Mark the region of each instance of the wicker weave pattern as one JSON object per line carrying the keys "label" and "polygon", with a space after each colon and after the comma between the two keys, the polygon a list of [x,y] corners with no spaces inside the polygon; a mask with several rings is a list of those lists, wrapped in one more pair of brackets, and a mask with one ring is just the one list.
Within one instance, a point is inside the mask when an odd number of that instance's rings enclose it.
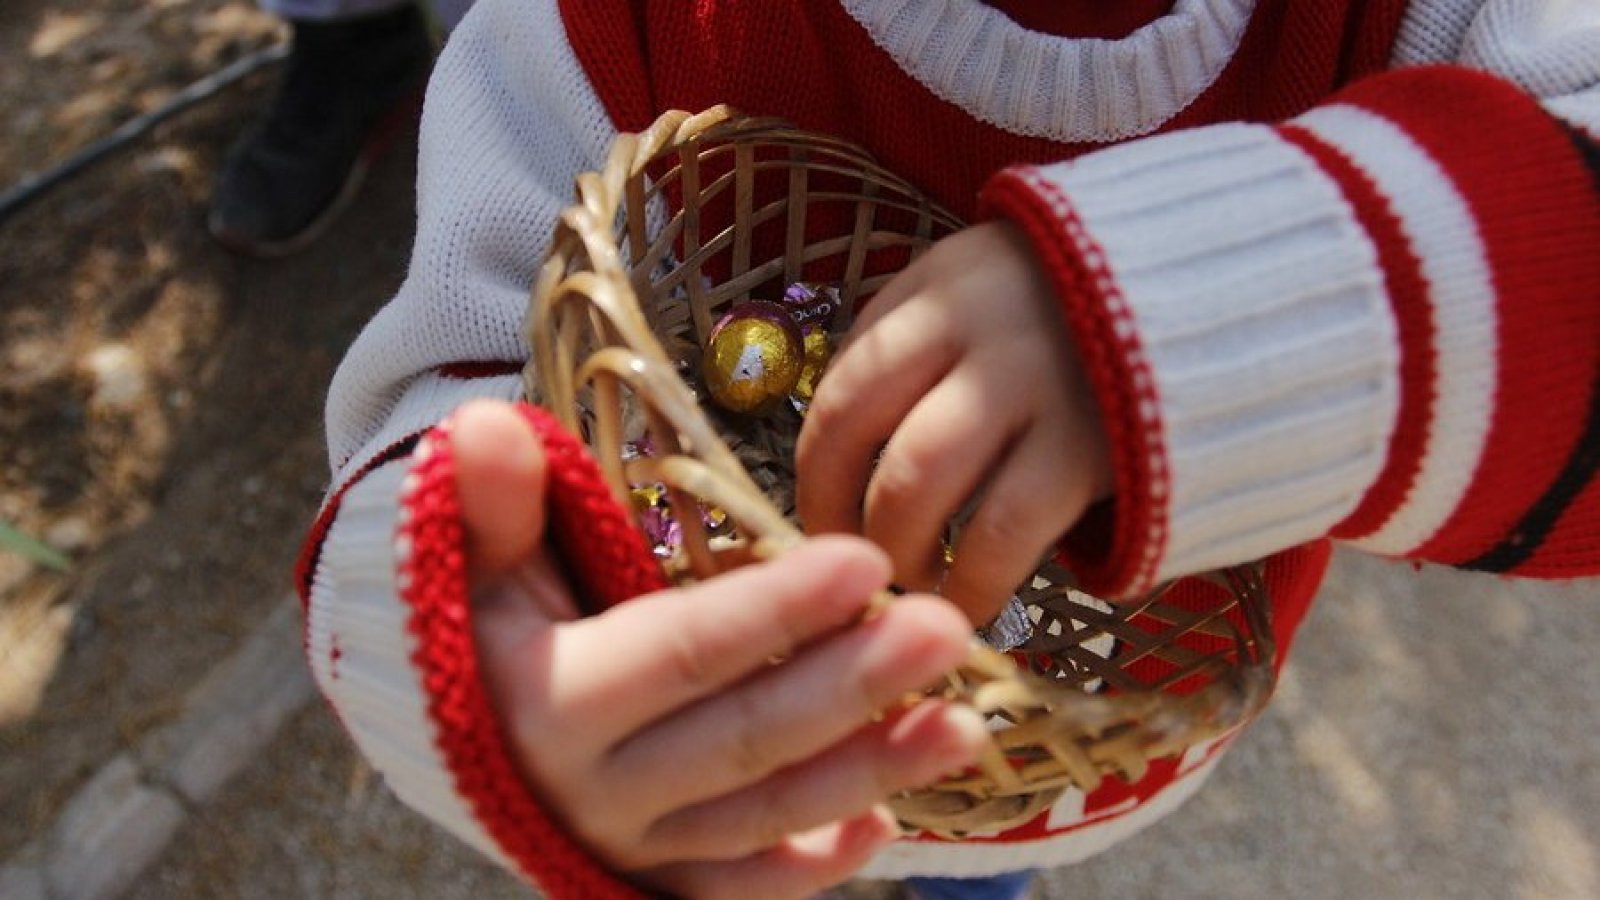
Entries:
{"label": "wicker weave pattern", "polygon": [[[674,518],[683,528],[682,550],[665,565],[679,582],[704,578],[781,552],[802,538],[792,522],[792,450],[800,419],[786,414],[759,420],[713,419],[688,384],[715,319],[738,301],[772,297],[787,284],[821,276],[838,285],[846,308],[879,289],[906,261],[961,224],[855,146],[775,121],[745,118],[719,106],[700,114],[666,113],[647,132],[619,137],[603,170],[578,176],[578,202],[564,213],[532,293],[528,328],[533,355],[526,374],[528,393],[589,444],[618,500],[628,506],[635,485],[665,484]],[[1070,785],[1089,792],[1108,775],[1136,781],[1150,762],[1236,728],[1257,713],[1272,689],[1273,656],[1265,593],[1257,567],[1214,573],[1216,603],[1170,603],[1164,588],[1135,603],[1108,605],[1073,590],[1069,574],[1048,563],[1019,594],[1035,624],[1031,638],[1007,655],[975,642],[967,663],[949,674],[943,695],[993,717],[994,744],[975,770],[893,801],[905,823],[949,836],[1001,828],[1028,820]],[[711,535],[701,521],[707,504],[727,512],[734,535]],[[625,458],[623,447],[648,432],[654,447],[650,454]]]}

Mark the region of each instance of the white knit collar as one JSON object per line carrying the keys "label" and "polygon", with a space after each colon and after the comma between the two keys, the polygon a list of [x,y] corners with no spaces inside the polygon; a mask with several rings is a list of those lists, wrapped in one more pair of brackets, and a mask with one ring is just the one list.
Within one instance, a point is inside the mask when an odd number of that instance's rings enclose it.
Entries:
{"label": "white knit collar", "polygon": [[1177,0],[1173,11],[1120,40],[1064,38],[1027,30],[1002,13],[976,0],[839,0],[845,10],[900,67],[938,96],[981,120],[1015,133],[1067,142],[1108,142],[1151,132],[1186,108],[1215,81],[1235,52],[1248,23],[1255,0]]}

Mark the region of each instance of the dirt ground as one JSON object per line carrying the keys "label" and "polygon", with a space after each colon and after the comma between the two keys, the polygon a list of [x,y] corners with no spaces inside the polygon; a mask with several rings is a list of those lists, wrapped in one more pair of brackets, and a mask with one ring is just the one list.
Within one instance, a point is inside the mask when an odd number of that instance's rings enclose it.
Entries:
{"label": "dirt ground", "polygon": [[[242,261],[216,249],[203,234],[203,207],[220,154],[267,99],[271,76],[262,74],[182,115],[0,224],[0,519],[39,535],[74,559],[64,575],[0,554],[0,862],[26,843],[99,765],[172,717],[182,692],[229,652],[290,588],[289,567],[326,481],[319,414],[324,388],[345,345],[400,280],[412,231],[412,147],[402,147],[377,169],[358,206],[311,252],[279,264]],[[1600,584],[1538,586],[1411,569],[1345,556],[1307,626],[1277,702],[1186,810],[1092,863],[1047,874],[1046,897],[1600,897],[1600,664]],[[526,891],[399,806],[358,760],[323,706],[305,708],[241,777],[192,816],[165,856],[128,889],[139,900],[173,897],[511,897]],[[0,189],[66,154],[278,32],[250,3],[226,0],[3,0],[0,28]]]}
{"label": "dirt ground", "polygon": [[[411,226],[411,151],[397,152],[377,174],[361,207],[317,250],[286,266],[246,262],[219,251],[204,234],[203,209],[220,154],[266,99],[270,76],[262,75],[173,120],[0,224],[0,518],[48,541],[74,559],[71,571],[60,575],[0,554],[0,810],[0,856],[14,850],[111,753],[169,718],[183,689],[219,660],[290,589],[289,568],[326,479],[320,420],[321,396],[342,349],[403,273]],[[278,26],[248,3],[198,0],[6,0],[0,26],[0,186],[52,163],[241,53],[276,39]]]}

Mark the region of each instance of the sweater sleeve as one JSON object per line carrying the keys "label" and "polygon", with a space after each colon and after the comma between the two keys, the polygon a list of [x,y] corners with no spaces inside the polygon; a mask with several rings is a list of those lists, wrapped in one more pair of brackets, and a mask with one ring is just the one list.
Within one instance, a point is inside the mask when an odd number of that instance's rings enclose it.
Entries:
{"label": "sweater sleeve", "polygon": [[[315,559],[308,565],[306,647],[317,683],[360,749],[398,797],[498,863],[526,877],[554,898],[632,898],[640,895],[597,862],[544,811],[521,775],[483,683],[473,634],[470,597],[448,422],[379,456],[327,509],[313,539]],[[602,607],[663,586],[662,573],[581,443],[563,431],[551,414],[525,405],[521,409],[543,443],[547,459],[551,539],[578,591]]]}
{"label": "sweater sleeve", "polygon": [[[482,0],[450,37],[428,90],[420,141],[417,233],[410,270],[398,294],[365,328],[343,361],[329,392],[326,421],[335,486],[302,551],[299,580],[306,607],[306,648],[317,683],[359,748],[398,797],[491,858],[536,883],[551,897],[628,897],[638,893],[605,870],[545,815],[514,762],[478,675],[459,515],[445,423],[452,410],[471,398],[516,399],[527,350],[520,335],[528,292],[559,213],[572,200],[574,175],[601,166],[616,131],[568,44],[555,0]],[[593,501],[602,516],[621,513],[605,489],[562,499],[559,486],[599,486],[591,461],[547,419],[529,410],[551,461],[551,529],[559,543],[561,514]],[[605,585],[626,587],[628,560],[588,559],[611,570]],[[633,570],[638,591],[660,570],[653,566]],[[564,558],[581,591],[585,560]],[[594,548],[627,548],[619,541],[599,541]]]}
{"label": "sweater sleeve", "polygon": [[1554,578],[1600,573],[1600,303],[1600,6],[1433,0],[1415,4],[1406,28],[1415,63],[1450,47],[1453,65],[1400,66],[1352,85],[1300,117],[1278,124],[1224,124],[1145,138],[1060,164],[1006,169],[985,186],[985,208],[1022,226],[1052,273],[1070,330],[1097,390],[1114,448],[1117,497],[1065,540],[1063,551],[1090,588],[1112,595],[1135,593],[1168,578],[1259,557],[1327,534],[1388,556]]}

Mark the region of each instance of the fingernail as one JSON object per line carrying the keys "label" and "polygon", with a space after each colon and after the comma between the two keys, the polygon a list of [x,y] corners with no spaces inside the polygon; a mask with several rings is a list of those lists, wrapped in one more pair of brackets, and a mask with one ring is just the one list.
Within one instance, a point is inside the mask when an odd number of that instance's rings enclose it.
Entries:
{"label": "fingernail", "polygon": [[953,704],[946,707],[942,715],[945,726],[957,736],[950,746],[951,768],[963,767],[976,761],[991,742],[991,733],[982,715],[968,705]]}

